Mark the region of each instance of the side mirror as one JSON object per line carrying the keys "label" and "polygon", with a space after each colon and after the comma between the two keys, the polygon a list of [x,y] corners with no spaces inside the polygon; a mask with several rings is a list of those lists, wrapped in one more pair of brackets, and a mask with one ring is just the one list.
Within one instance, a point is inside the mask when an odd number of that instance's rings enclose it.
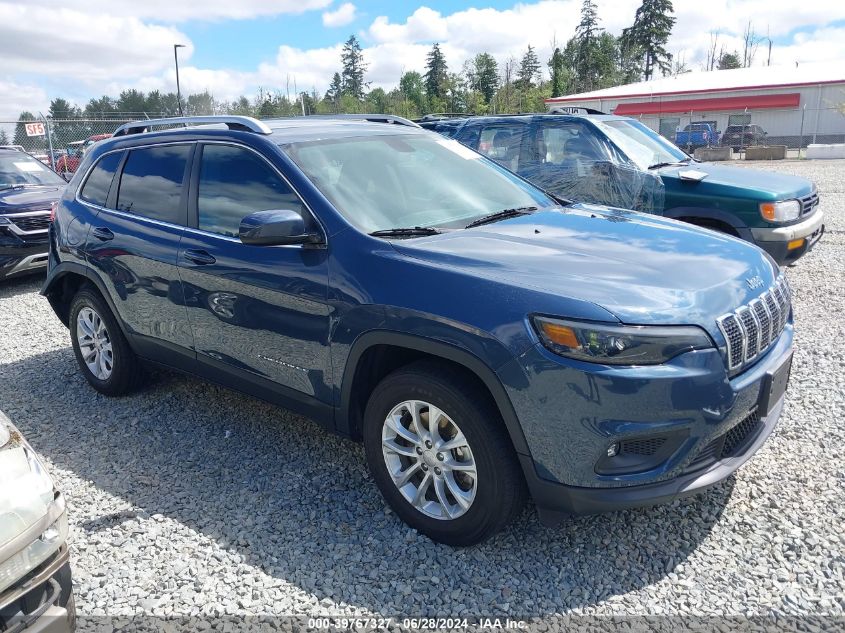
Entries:
{"label": "side mirror", "polygon": [[244,244],[269,246],[274,245],[315,244],[323,242],[319,233],[306,227],[306,223],[303,217],[299,212],[288,209],[272,210],[254,212],[242,220],[239,229],[239,238]]}

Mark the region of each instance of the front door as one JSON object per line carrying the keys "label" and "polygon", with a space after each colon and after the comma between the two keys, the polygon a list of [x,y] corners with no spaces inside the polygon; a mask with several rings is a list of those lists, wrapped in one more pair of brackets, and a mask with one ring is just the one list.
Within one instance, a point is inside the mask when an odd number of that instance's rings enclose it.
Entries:
{"label": "front door", "polygon": [[[86,249],[89,265],[97,270],[135,347],[144,357],[184,368],[192,368],[194,364],[193,344],[185,310],[176,260],[187,217],[187,190],[183,185],[187,175],[190,155],[195,147],[191,144],[168,144],[128,150],[116,179],[108,190],[108,202],[100,210],[88,234]],[[100,162],[110,159],[108,154]]]}
{"label": "front door", "polygon": [[259,246],[243,244],[238,237],[238,227],[244,217],[256,211],[294,209],[310,219],[310,212],[274,167],[256,151],[237,145],[209,143],[201,146],[194,171],[190,205],[191,225],[182,239],[178,263],[184,285],[186,305],[200,364],[239,375],[268,380],[307,397],[312,397],[327,403],[333,401],[330,387],[329,322],[327,249],[304,246]]}

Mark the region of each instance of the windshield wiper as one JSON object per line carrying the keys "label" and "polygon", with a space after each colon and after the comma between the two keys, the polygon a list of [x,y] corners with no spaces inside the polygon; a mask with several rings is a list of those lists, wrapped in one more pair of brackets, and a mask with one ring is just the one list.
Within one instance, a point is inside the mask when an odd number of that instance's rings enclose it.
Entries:
{"label": "windshield wiper", "polygon": [[432,235],[438,234],[441,232],[437,229],[432,227],[408,227],[404,228],[395,228],[373,231],[369,235],[377,237],[408,237]]}
{"label": "windshield wiper", "polygon": [[688,164],[692,159],[688,157],[679,161],[667,162],[662,162],[651,165],[648,168],[649,170],[663,168],[663,167],[679,165]]}
{"label": "windshield wiper", "polygon": [[517,216],[526,215],[538,209],[534,206],[526,206],[528,207],[523,207],[507,209],[484,216],[472,222],[464,227],[467,229]]}

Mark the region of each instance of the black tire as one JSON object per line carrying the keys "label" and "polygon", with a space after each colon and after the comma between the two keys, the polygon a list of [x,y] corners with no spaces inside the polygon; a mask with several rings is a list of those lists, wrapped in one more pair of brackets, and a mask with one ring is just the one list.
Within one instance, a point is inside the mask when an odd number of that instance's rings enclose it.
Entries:
{"label": "black tire", "polygon": [[[141,363],[130,347],[111,310],[98,292],[91,287],[83,287],[76,294],[71,302],[68,321],[73,350],[81,372],[91,386],[98,391],[108,396],[121,396],[132,392],[140,386],[143,376],[143,369]],[[86,308],[92,310],[102,321],[112,350],[112,366],[110,374],[106,379],[98,378],[87,365],[84,359],[77,333],[77,321],[80,312]]]}
{"label": "black tire", "polygon": [[[404,522],[435,541],[454,546],[474,545],[485,540],[501,530],[517,516],[525,503],[526,487],[517,457],[497,409],[482,386],[448,364],[429,361],[421,361],[400,369],[384,378],[372,392],[365,411],[363,435],[369,469],[381,492],[391,507]],[[474,499],[462,515],[450,519],[430,517],[405,498],[391,477],[382,449],[382,430],[388,414],[398,405],[406,400],[420,400],[439,408],[460,428],[471,450],[477,472],[477,485]]]}

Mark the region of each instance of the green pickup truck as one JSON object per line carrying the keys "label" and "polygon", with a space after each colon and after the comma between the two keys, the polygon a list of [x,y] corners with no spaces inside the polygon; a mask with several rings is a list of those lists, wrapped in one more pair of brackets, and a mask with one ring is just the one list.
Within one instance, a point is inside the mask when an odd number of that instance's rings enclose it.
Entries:
{"label": "green pickup truck", "polygon": [[699,162],[637,120],[612,115],[594,114],[539,114],[514,116],[434,117],[421,120],[420,125],[457,140],[491,158],[549,192],[570,200],[628,208],[659,214],[733,235],[753,243],[767,251],[779,265],[792,264],[811,249],[824,233],[824,219],[815,185],[803,178],[727,165]]}

